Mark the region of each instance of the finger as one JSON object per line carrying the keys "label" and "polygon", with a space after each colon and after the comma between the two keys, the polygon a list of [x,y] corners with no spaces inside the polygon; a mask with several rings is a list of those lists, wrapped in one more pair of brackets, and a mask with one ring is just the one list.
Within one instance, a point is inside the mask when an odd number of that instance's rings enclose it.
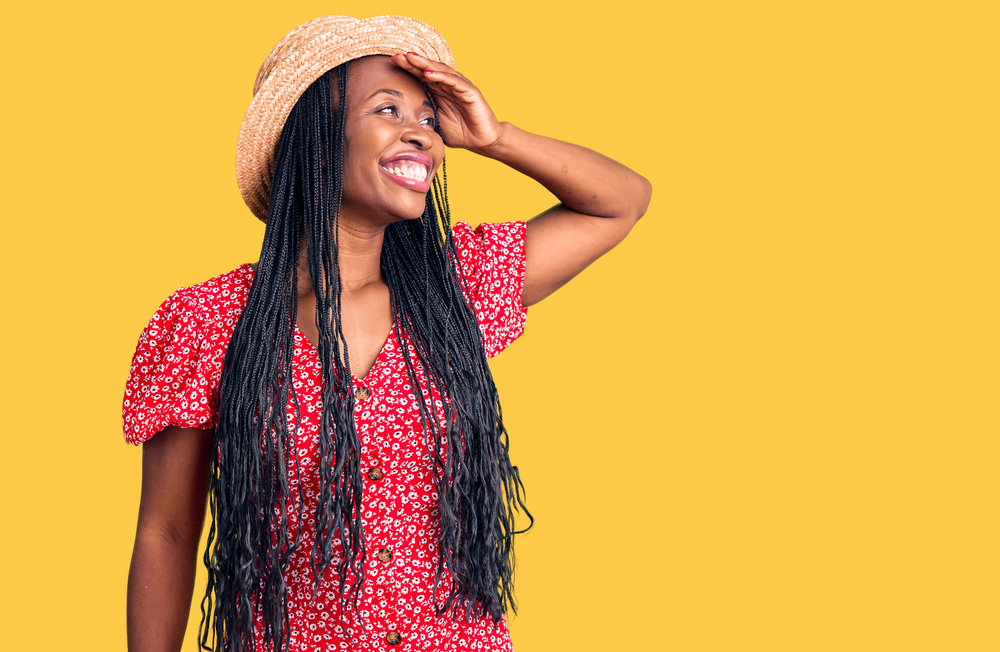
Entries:
{"label": "finger", "polygon": [[424,69],[411,63],[405,53],[398,53],[391,56],[392,63],[416,76],[421,77]]}
{"label": "finger", "polygon": [[481,100],[481,96],[477,88],[473,85],[467,79],[456,73],[447,73],[426,69],[423,73],[423,79],[430,91],[440,96],[448,96],[465,104],[474,104]]}
{"label": "finger", "polygon": [[427,58],[412,52],[392,55],[391,59],[395,64],[408,72],[427,85],[432,92],[446,92],[453,97],[467,103],[475,103],[477,95],[477,90],[470,81],[447,65]]}
{"label": "finger", "polygon": [[469,85],[465,79],[454,73],[450,74],[440,71],[428,69],[421,71],[424,79],[435,84],[440,85],[448,86],[457,91],[462,92],[469,90]]}
{"label": "finger", "polygon": [[448,68],[442,63],[433,61],[414,53],[398,53],[391,56],[391,60],[397,65],[405,69],[412,71],[421,71],[429,68],[436,64],[439,69]]}
{"label": "finger", "polygon": [[458,74],[453,68],[439,61],[436,61],[415,52],[409,52],[404,54],[406,61],[412,65],[422,70],[427,70],[427,69],[444,72]]}
{"label": "finger", "polygon": [[[443,72],[452,70],[444,64],[437,62],[433,62],[423,57],[416,57],[410,54],[399,53],[390,57],[394,64],[411,74],[422,82],[428,82],[432,77],[426,73],[430,70],[432,74],[439,70]],[[424,65],[415,65],[415,60],[419,60]],[[433,67],[438,65],[438,69]]]}

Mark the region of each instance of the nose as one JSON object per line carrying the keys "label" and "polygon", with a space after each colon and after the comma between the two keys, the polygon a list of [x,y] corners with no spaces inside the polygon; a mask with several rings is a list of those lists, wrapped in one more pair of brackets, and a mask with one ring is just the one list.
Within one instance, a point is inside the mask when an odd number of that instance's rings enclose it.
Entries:
{"label": "nose", "polygon": [[426,126],[411,122],[406,125],[401,135],[401,140],[421,150],[429,149],[433,145],[433,141],[430,132]]}

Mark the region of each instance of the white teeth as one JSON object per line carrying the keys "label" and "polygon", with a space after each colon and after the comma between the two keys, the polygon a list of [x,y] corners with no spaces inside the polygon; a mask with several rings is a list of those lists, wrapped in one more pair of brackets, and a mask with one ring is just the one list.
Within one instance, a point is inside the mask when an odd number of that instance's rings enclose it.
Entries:
{"label": "white teeth", "polygon": [[413,162],[407,162],[402,165],[394,167],[387,167],[383,166],[383,168],[393,175],[420,182],[425,181],[428,175],[428,171],[425,165]]}

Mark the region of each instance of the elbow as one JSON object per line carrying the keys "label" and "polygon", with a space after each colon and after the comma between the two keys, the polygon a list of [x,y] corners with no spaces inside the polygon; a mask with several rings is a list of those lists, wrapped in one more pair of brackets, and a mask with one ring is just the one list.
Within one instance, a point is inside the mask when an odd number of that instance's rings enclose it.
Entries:
{"label": "elbow", "polygon": [[141,542],[155,549],[167,549],[197,552],[202,532],[202,522],[180,524],[142,524],[137,528],[136,541],[137,545]]}
{"label": "elbow", "polygon": [[[645,214],[650,203],[652,191],[652,184],[644,177],[632,172],[629,179],[620,184],[616,189],[615,195],[610,198],[605,212],[599,208],[585,207],[574,211],[607,219],[611,218],[620,223],[628,223],[630,228]],[[593,199],[598,199],[596,194]]]}
{"label": "elbow", "polygon": [[643,217],[648,209],[651,199],[652,189],[652,185],[649,180],[642,176],[637,174],[637,187],[632,194],[633,200],[633,204],[629,215],[633,224]]}
{"label": "elbow", "polygon": [[642,217],[646,212],[651,201],[652,189],[652,185],[650,181],[644,177],[640,176],[641,191],[640,196],[639,208],[636,220]]}

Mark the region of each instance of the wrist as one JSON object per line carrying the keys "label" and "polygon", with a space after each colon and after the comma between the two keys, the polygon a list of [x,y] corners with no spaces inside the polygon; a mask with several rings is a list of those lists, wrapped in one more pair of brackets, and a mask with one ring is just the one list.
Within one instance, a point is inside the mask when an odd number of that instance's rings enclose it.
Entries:
{"label": "wrist", "polygon": [[491,158],[498,158],[508,145],[513,131],[517,128],[509,122],[499,122],[497,126],[497,137],[494,142],[488,145],[479,147],[469,148],[469,150],[477,154]]}

